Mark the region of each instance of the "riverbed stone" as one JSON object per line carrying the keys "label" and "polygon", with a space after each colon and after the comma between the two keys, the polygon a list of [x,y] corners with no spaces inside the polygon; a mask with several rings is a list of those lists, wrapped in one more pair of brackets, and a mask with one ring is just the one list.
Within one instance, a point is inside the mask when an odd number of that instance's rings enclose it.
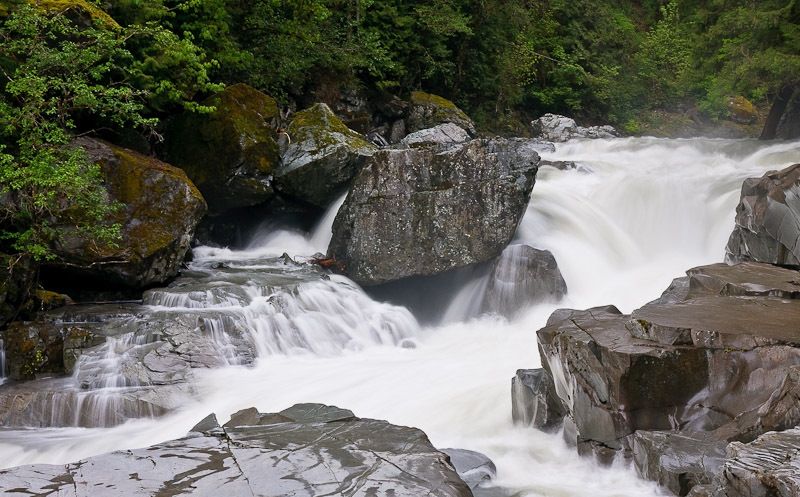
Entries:
{"label": "riverbed stone", "polygon": [[759,497],[763,496],[794,497],[800,495],[800,429],[795,428],[779,432],[770,432],[760,436],[753,442],[746,444],[734,442],[727,446],[727,458],[720,470],[714,485],[714,497]]}
{"label": "riverbed stone", "polygon": [[356,178],[350,191],[333,224],[333,236],[327,254],[340,262],[346,275],[362,285],[375,285],[415,275],[432,275],[452,269],[490,260],[498,256],[511,240],[528,203],[533,186],[539,158],[534,152],[519,149],[505,139],[479,139],[441,151],[432,148],[381,150],[370,159]]}
{"label": "riverbed stone", "polygon": [[142,288],[165,282],[177,274],[191,243],[195,227],[206,211],[206,204],[201,194],[182,170],[144,155],[96,139],[80,138],[74,144],[83,148],[91,160],[100,166],[105,178],[105,185],[111,201],[122,203],[121,207],[114,212],[107,214],[103,222],[120,224],[120,237],[113,246],[75,233],[70,227],[64,226],[66,234],[54,251],[59,257],[58,261],[46,264],[46,270],[65,274],[64,278],[93,278],[104,283],[137,288]]}
{"label": "riverbed stone", "polygon": [[413,133],[420,130],[431,128],[441,124],[451,123],[462,128],[474,136],[476,132],[474,122],[460,109],[452,102],[440,96],[420,91],[413,91],[410,96],[405,122],[407,133]]}
{"label": "riverbed stone", "polygon": [[531,137],[538,138],[546,141],[555,142],[565,142],[574,138],[587,138],[591,139],[606,138],[614,138],[620,135],[611,125],[584,127],[577,125],[574,119],[559,115],[549,113],[531,122]]}
{"label": "riverbed stone", "polygon": [[316,104],[310,108],[296,113],[287,131],[292,140],[284,156],[282,165],[275,172],[275,178],[280,192],[316,206],[324,208],[337,198],[359,171],[366,158],[372,156],[378,148],[342,123],[326,104]]}
{"label": "riverbed stone", "polygon": [[273,174],[280,162],[277,129],[280,117],[276,100],[245,84],[234,84],[203,101],[202,105],[216,107],[212,113],[186,112],[171,123],[165,135],[165,154],[168,161],[184,170],[202,193],[213,216],[234,208],[250,206],[265,202],[274,196]]}
{"label": "riverbed stone", "polygon": [[567,292],[567,287],[552,253],[521,244],[507,246],[492,267],[482,306],[482,312],[494,313],[511,319],[521,311],[537,303],[560,300]]}
{"label": "riverbed stone", "polygon": [[0,470],[0,487],[33,494],[58,492],[62,496],[95,496],[97,487],[101,485],[105,496],[144,496],[186,493],[198,496],[237,495],[283,496],[342,495],[371,495],[465,497],[472,495],[468,486],[461,480],[445,454],[436,450],[423,432],[417,429],[392,425],[385,421],[358,418],[354,416],[330,416],[330,410],[303,404],[301,420],[292,419],[295,407],[277,414],[291,420],[276,423],[219,427],[218,423],[206,419],[205,426],[196,427],[188,436],[141,449],[119,451],[64,465],[32,465]]}
{"label": "riverbed stone", "polygon": [[796,164],[779,171],[770,171],[760,178],[753,178],[745,180],[742,187],[740,202],[736,209],[735,227],[727,244],[725,259],[728,263],[747,261],[761,262],[785,266],[800,267],[800,164]]}

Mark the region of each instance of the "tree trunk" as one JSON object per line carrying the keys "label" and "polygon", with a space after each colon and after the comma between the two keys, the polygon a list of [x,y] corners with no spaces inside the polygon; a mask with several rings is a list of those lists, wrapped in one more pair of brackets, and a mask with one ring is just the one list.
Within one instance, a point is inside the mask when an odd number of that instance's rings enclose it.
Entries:
{"label": "tree trunk", "polygon": [[793,88],[786,84],[777,94],[766,120],[761,134],[759,137],[760,140],[771,140],[775,138],[778,125],[789,103],[794,92]]}

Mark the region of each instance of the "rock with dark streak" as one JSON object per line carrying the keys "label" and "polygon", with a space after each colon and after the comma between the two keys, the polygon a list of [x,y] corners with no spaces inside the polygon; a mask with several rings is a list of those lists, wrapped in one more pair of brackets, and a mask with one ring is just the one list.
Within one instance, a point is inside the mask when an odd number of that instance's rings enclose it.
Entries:
{"label": "rock with dark streak", "polygon": [[375,285],[417,275],[432,275],[452,269],[490,260],[498,256],[512,238],[528,203],[537,170],[538,156],[534,151],[517,147],[515,143],[502,139],[473,141],[441,151],[430,148],[379,151],[368,160],[356,179],[333,224],[333,237],[328,250],[343,266],[346,275],[363,285]]}
{"label": "rock with dark streak", "polygon": [[468,486],[461,480],[445,454],[436,450],[423,432],[417,429],[392,425],[385,421],[357,418],[349,411],[316,404],[302,404],[273,415],[256,414],[256,418],[272,420],[264,423],[219,426],[215,419],[207,418],[186,437],[141,449],[119,451],[64,465],[34,465],[0,470],[0,487],[12,492],[39,495],[56,493],[64,497],[95,496],[102,487],[102,495],[109,497],[190,494],[194,496],[253,495],[268,497],[331,495],[391,495],[397,497],[432,495],[439,497],[466,497],[472,495]]}
{"label": "rock with dark streak", "polygon": [[555,430],[561,425],[565,412],[555,393],[555,386],[551,377],[543,368],[528,370],[518,370],[512,380],[512,419],[515,423],[534,427],[547,431]]}

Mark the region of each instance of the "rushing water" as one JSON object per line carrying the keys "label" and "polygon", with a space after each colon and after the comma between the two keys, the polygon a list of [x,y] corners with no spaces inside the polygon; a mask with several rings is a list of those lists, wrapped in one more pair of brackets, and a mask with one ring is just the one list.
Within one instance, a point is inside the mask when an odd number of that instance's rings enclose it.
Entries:
{"label": "rushing water", "polygon": [[[223,422],[234,411],[256,405],[262,412],[279,411],[297,402],[321,402],[351,409],[355,414],[423,428],[436,446],[474,449],[489,455],[498,466],[497,484],[527,496],[645,496],[659,493],[653,485],[639,480],[625,466],[606,469],[579,457],[556,436],[511,426],[510,379],[516,369],[539,367],[535,333],[555,307],[584,307],[612,303],[626,312],[654,298],[689,267],[722,261],[742,180],[800,161],[800,142],[759,143],[755,141],[622,139],[569,142],[543,158],[581,163],[583,169],[563,171],[542,166],[527,212],[514,241],[549,250],[555,255],[570,291],[562,303],[533,306],[511,321],[491,315],[465,319],[486,283],[479,279],[467,283],[441,313],[444,324],[420,328],[404,309],[374,301],[339,277],[285,297],[286,311],[275,314],[274,307],[265,307],[268,296],[252,297],[239,313],[254,324],[270,309],[273,329],[253,324],[251,332],[264,338],[255,367],[232,366],[196,374],[198,397],[174,414],[157,420],[138,420],[110,429],[58,429],[0,431],[0,467],[34,463],[61,463],[112,450],[144,446],[180,436],[211,411]],[[257,269],[285,251],[301,259],[324,250],[330,238],[330,226],[341,199],[311,235],[265,228],[244,252],[205,248],[196,251],[195,267],[210,267],[219,262]],[[283,325],[301,331],[314,345],[282,347],[270,341]],[[203,307],[182,301],[158,301],[163,306]],[[325,321],[332,331],[314,339],[314,331]]]}

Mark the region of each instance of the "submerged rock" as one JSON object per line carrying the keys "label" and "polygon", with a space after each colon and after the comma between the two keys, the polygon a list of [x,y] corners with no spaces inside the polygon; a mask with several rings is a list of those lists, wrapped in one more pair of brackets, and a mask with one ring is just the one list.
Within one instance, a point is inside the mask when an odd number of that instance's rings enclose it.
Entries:
{"label": "submerged rock", "polygon": [[312,107],[296,113],[289,127],[288,133],[292,140],[284,156],[282,166],[274,172],[279,191],[319,207],[327,207],[342,191],[359,171],[365,159],[375,153],[378,147],[366,141],[364,137],[346,127],[325,104],[317,104]]}
{"label": "submerged rock", "polygon": [[0,470],[0,487],[33,494],[56,492],[66,497],[92,495],[100,485],[104,496],[137,496],[190,494],[198,496],[237,495],[281,496],[292,495],[369,495],[465,497],[472,496],[469,487],[460,479],[447,456],[433,447],[423,432],[417,429],[392,425],[385,421],[357,418],[349,411],[317,404],[301,404],[276,414],[254,414],[255,423],[219,426],[214,417],[208,416],[185,437],[140,449],[113,452],[65,465],[33,465]]}
{"label": "submerged rock", "polygon": [[106,215],[105,222],[120,224],[120,238],[114,247],[70,232],[68,227],[63,227],[68,233],[55,251],[61,261],[50,264],[49,268],[70,273],[70,277],[93,277],[105,283],[140,288],[162,283],[176,275],[190,246],[195,227],[206,211],[206,205],[200,193],[180,169],[132,151],[89,138],[80,138],[75,143],[84,149],[92,161],[100,165],[105,177],[105,185],[111,199],[123,205],[117,211]]}
{"label": "submerged rock", "polygon": [[439,96],[415,90],[411,95],[405,121],[406,132],[412,133],[446,123],[451,123],[465,130],[474,136],[476,132],[474,123],[467,115],[450,101]]}
{"label": "submerged rock", "polygon": [[521,310],[540,302],[560,300],[567,292],[567,287],[553,255],[549,251],[536,249],[527,245],[518,245],[507,246],[492,267],[482,306],[482,312],[494,313],[511,318]]}
{"label": "submerged rock", "polygon": [[235,84],[203,101],[202,105],[215,107],[216,111],[206,114],[188,112],[174,120],[166,133],[165,150],[167,159],[173,164],[183,169],[205,197],[212,215],[216,215],[233,208],[255,205],[269,200],[274,194],[272,176],[280,161],[276,132],[280,117],[277,104],[274,99],[245,84]]}
{"label": "submerged rock", "polygon": [[600,126],[584,127],[578,126],[573,119],[563,116],[552,114],[546,114],[531,123],[531,136],[547,141],[554,142],[565,142],[574,138],[589,138],[593,139],[602,138],[614,138],[619,136],[618,132],[612,127],[608,125]]}
{"label": "submerged rock", "polygon": [[429,148],[378,151],[366,164],[357,177],[333,224],[333,237],[327,252],[342,264],[346,275],[363,285],[375,285],[415,275],[432,275],[451,269],[490,260],[499,255],[512,238],[530,197],[539,159],[535,152],[514,147],[514,143],[501,139],[472,141],[441,152]]}
{"label": "submerged rock", "polygon": [[743,183],[740,202],[736,209],[736,225],[726,248],[726,262],[733,263],[744,261],[752,261],[789,266],[800,267],[800,164],[795,164],[785,169],[766,173],[763,177],[747,179]]}

